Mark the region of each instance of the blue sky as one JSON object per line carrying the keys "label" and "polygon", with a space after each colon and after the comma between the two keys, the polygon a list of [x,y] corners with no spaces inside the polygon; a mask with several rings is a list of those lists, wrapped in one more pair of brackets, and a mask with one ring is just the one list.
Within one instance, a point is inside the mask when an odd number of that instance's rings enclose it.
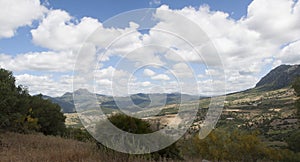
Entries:
{"label": "blue sky", "polygon": [[180,9],[187,6],[192,6],[198,8],[200,5],[207,4],[211,7],[212,10],[220,10],[231,14],[231,18],[238,19],[247,14],[247,7],[252,0],[229,0],[225,1],[213,0],[163,0],[156,3],[154,1],[140,0],[126,0],[122,1],[114,0],[103,0],[99,1],[91,0],[79,0],[75,1],[71,0],[48,0],[51,7],[66,10],[74,16],[79,17],[90,16],[99,19],[101,22],[111,17],[126,11],[143,8],[147,8],[152,7],[154,8],[159,6],[162,4],[167,4],[170,8],[175,9]]}
{"label": "blue sky", "polygon": [[[177,92],[210,95],[238,91],[253,87],[260,78],[273,68],[281,64],[299,64],[300,26],[300,3],[296,0],[229,0],[225,1],[209,0],[128,0],[124,1],[108,0],[38,0],[10,1],[0,0],[0,66],[14,72],[18,83],[27,86],[31,94],[41,93],[54,96],[58,96],[77,88],[84,88],[105,94],[112,94],[115,90],[120,96],[128,93]],[[100,65],[93,76],[85,75],[86,73],[75,73],[82,75],[73,76],[73,67],[88,67],[95,63]],[[153,8],[149,17],[145,21],[152,24],[146,32],[140,30],[143,26],[140,15],[148,10],[131,11],[144,8]],[[109,50],[104,50],[109,41],[121,36]],[[95,85],[91,87],[88,83],[93,77]],[[90,43],[94,45],[85,49],[81,47]],[[127,28],[121,27],[120,23],[125,23]],[[191,42],[192,48],[184,43]],[[198,57],[193,49],[202,55]],[[103,56],[101,60],[97,60],[98,56]],[[98,40],[93,40],[93,36]],[[97,51],[93,51],[94,46]]]}

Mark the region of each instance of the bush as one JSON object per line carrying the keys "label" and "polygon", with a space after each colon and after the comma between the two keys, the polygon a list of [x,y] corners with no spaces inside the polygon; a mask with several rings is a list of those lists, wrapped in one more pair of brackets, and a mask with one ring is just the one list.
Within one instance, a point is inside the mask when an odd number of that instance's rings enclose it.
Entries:
{"label": "bush", "polygon": [[[125,115],[126,114],[116,114],[108,118],[112,124],[113,124],[120,129],[127,132],[137,134],[145,134],[155,132],[150,128],[151,124],[146,121]],[[136,156],[144,158],[152,159],[156,160],[163,159],[182,159],[181,155],[180,157],[180,152],[175,143],[166,148],[156,152],[150,153],[152,154],[138,155],[128,155],[128,157],[132,156]],[[107,150],[110,152],[114,152],[116,151],[107,148],[101,144],[102,143],[97,142],[98,147],[102,149]],[[103,130],[103,126],[100,122],[97,126],[96,132],[100,132],[98,133],[101,134],[100,130]],[[134,141],[127,140],[126,142],[130,144],[134,143]],[[150,139],[153,140],[168,140],[166,139]]]}
{"label": "bush", "polygon": [[296,152],[300,152],[300,130],[296,130],[298,131],[293,132],[287,139],[286,141],[288,144],[290,149]]}
{"label": "bush", "polygon": [[[273,151],[263,144],[263,143],[258,137],[258,132],[251,132],[241,131],[236,129],[234,130],[230,130],[217,128],[210,133],[205,139],[199,139],[197,134],[189,140],[182,144],[184,154],[189,156],[196,157],[209,160],[216,161],[254,161],[261,160],[270,159],[269,155],[273,155],[269,152]],[[279,157],[271,157],[275,158],[279,159]]]}

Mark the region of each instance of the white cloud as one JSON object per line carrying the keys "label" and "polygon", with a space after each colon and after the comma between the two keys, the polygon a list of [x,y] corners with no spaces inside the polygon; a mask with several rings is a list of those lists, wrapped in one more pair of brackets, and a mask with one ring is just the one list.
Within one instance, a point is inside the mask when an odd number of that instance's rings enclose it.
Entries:
{"label": "white cloud", "polygon": [[110,86],[112,85],[112,81],[108,79],[99,79],[101,80],[96,80],[96,83],[100,85],[109,86]]}
{"label": "white cloud", "polygon": [[48,51],[50,52],[38,52],[32,53],[18,54],[18,55],[13,57],[13,56],[5,54],[0,54],[0,63],[2,67],[13,71],[35,70],[38,71],[47,71],[64,72],[73,70],[73,69],[75,62],[75,57],[72,52],[54,52]]}
{"label": "white cloud", "polygon": [[[229,14],[219,11],[211,11],[208,6],[202,6],[198,9],[189,6],[179,10],[172,10],[165,6],[161,6],[155,16],[162,21],[153,29],[160,28],[181,35],[192,43],[197,43],[197,33],[190,33],[191,30],[186,29],[186,23],[182,23],[181,19],[174,19],[171,13],[178,13],[187,17],[199,25],[199,30],[203,30],[214,44],[223,63],[228,85],[232,90],[241,90],[252,87],[258,80],[261,70],[265,68],[267,64],[270,64],[270,60],[274,57],[281,60],[285,63],[295,63],[300,62],[296,58],[298,51],[296,42],[292,43],[280,52],[280,47],[284,45],[300,38],[300,29],[299,25],[300,19],[299,8],[300,4],[298,1],[286,0],[254,0],[248,8],[248,15],[239,20],[230,19]],[[182,59],[186,61],[199,63],[203,62],[211,68],[217,64],[222,69],[222,64],[215,62],[219,58],[213,51],[213,47],[209,46],[212,50],[208,50],[200,46],[195,48],[200,51],[201,57],[197,56],[178,44],[176,40],[169,38],[170,39],[163,39],[162,44],[170,47],[172,43],[182,50],[175,50],[179,56],[167,53],[166,58],[176,61],[182,61]],[[159,40],[159,34],[155,35],[151,34],[151,29],[148,40],[152,39],[152,41]],[[240,81],[232,81],[232,78],[241,78]],[[210,71],[213,75],[218,76],[219,74]],[[203,42],[208,41],[203,38]],[[165,44],[166,40],[170,41]],[[278,57],[275,56],[280,53]]]}
{"label": "white cloud", "polygon": [[147,81],[143,82],[142,81],[142,86],[147,87],[151,85],[151,82]]}
{"label": "white cloud", "polygon": [[211,76],[217,76],[222,75],[220,71],[213,69],[206,69],[205,72],[206,75]]}
{"label": "white cloud", "polygon": [[144,69],[143,74],[147,76],[152,76],[156,74],[155,72],[149,69]]}
{"label": "white cloud", "polygon": [[243,23],[245,23],[249,28],[254,30],[260,33],[260,36],[264,39],[280,45],[287,42],[291,42],[299,39],[300,29],[300,6],[299,1],[291,0],[254,0],[248,7],[248,14],[246,18]]}
{"label": "white cloud", "polygon": [[181,62],[182,63],[178,63],[174,65],[173,64],[172,71],[174,73],[175,77],[180,77],[178,78],[184,77],[184,78],[188,77],[190,79],[195,75],[194,71],[195,70],[190,67],[189,66],[188,64]]}
{"label": "white cloud", "polygon": [[165,74],[157,74],[159,75],[152,76],[151,79],[156,80],[166,80],[164,81],[169,80],[170,80],[169,76]]}
{"label": "white cloud", "polygon": [[288,45],[282,49],[280,53],[275,57],[279,60],[280,60],[281,63],[288,64],[300,64],[300,40],[295,42],[294,42]]}
{"label": "white cloud", "polygon": [[33,38],[33,42],[37,45],[48,48],[54,50],[62,50],[79,49],[82,44],[86,39],[89,35],[102,25],[96,19],[85,17],[78,21],[71,17],[66,11],[60,10],[51,10],[39,25],[37,29],[30,30]]}
{"label": "white cloud", "polygon": [[40,76],[28,74],[22,74],[20,75],[16,75],[16,82],[18,85],[22,85],[28,87],[30,94],[39,94],[41,93],[45,95],[56,96],[60,96],[64,94],[66,92],[71,92],[72,90],[72,76],[64,75],[59,78],[59,80],[54,80],[52,75],[44,75]]}
{"label": "white cloud", "polygon": [[44,6],[41,5],[39,0],[0,0],[0,38],[8,38],[14,36],[17,29],[18,28],[24,26],[33,24],[32,23],[32,21],[36,20],[42,17],[43,15],[47,10]]}

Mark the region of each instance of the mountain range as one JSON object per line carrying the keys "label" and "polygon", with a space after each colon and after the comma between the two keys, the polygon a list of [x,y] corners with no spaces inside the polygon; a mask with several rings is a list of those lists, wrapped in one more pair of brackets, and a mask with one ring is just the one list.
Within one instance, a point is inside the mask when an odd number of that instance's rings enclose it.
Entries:
{"label": "mountain range", "polygon": [[[129,96],[125,97],[114,97],[100,94],[96,94],[98,100],[101,108],[112,109],[118,109],[120,105],[124,108],[134,111],[136,106],[141,108],[145,108],[159,106],[163,104],[173,104],[188,101],[196,100],[200,98],[200,96],[195,96],[186,94],[174,93],[167,94],[163,93],[155,93],[151,94],[139,93],[137,94],[133,94]],[[281,65],[271,70],[266,76],[265,76],[259,81],[253,89],[256,89],[262,91],[269,91],[284,88],[290,86],[296,77],[300,76],[300,65]],[[46,99],[48,99],[57,104],[61,106],[63,113],[70,113],[75,112],[75,108],[73,98],[73,93],[68,92],[63,95],[59,97],[43,96]],[[94,94],[85,89],[80,89],[75,91],[74,90],[74,94],[88,96],[92,96]]]}
{"label": "mountain range", "polygon": [[[186,94],[176,93],[168,93],[170,94],[162,93],[153,93],[151,94],[140,93],[136,94],[133,94],[129,96],[121,97],[116,97],[105,95],[100,94],[96,94],[99,104],[101,108],[112,109],[119,109],[121,104],[123,110],[124,109],[135,111],[134,107],[144,108],[161,106],[162,105],[168,104],[172,104],[189,101],[196,100],[200,98],[199,96],[195,96]],[[75,112],[75,109],[73,97],[73,93],[68,92],[63,95],[59,97],[53,97],[44,95],[43,97],[44,99],[48,99],[55,103],[56,103],[61,106],[63,112],[66,113],[70,113]],[[82,96],[94,96],[94,94],[85,89],[80,89],[75,91],[74,90],[74,94]]]}

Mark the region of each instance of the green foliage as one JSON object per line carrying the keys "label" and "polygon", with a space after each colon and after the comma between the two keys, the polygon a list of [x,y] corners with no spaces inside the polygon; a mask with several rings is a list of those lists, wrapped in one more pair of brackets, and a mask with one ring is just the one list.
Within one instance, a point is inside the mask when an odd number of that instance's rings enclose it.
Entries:
{"label": "green foliage", "polygon": [[300,162],[300,153],[295,153],[292,151],[288,149],[269,149],[267,153],[268,153],[269,157],[270,158],[265,160],[272,161],[289,162]]}
{"label": "green foliage", "polygon": [[62,134],[65,129],[64,122],[65,118],[61,112],[61,108],[57,105],[47,100],[42,99],[41,95],[37,96],[30,96],[27,91],[24,87],[15,85],[15,78],[11,72],[4,69],[0,69],[0,129],[18,132],[26,133],[32,131],[40,131],[47,135],[57,135]]}
{"label": "green foliage", "polygon": [[286,142],[287,142],[291,150],[295,151],[296,152],[300,152],[300,130],[296,130],[298,131],[293,132],[288,138]]}
{"label": "green foliage", "polygon": [[28,112],[27,103],[28,95],[26,90],[25,90],[21,87],[16,87],[15,84],[15,79],[12,73],[13,72],[8,71],[4,69],[0,69],[0,123],[0,129],[15,130],[24,131],[22,126],[27,115],[25,114]]}
{"label": "green foliage", "polygon": [[197,135],[188,141],[183,145],[183,153],[190,156],[195,157],[200,157],[204,159],[215,161],[247,161],[270,160],[270,159],[276,161],[280,160],[281,156],[276,156],[279,154],[273,154],[276,150],[267,147],[260,139],[257,132],[248,132],[237,130],[227,130],[218,128],[213,131],[204,139],[199,139]]}
{"label": "green foliage", "polygon": [[294,81],[292,85],[292,87],[295,91],[297,96],[300,96],[300,77],[297,77]]}
{"label": "green foliage", "polygon": [[[111,116],[108,118],[112,124],[113,124],[120,129],[124,131],[136,134],[146,134],[154,132],[150,127],[150,123],[141,119],[136,118],[128,116],[124,114],[118,114]],[[156,152],[154,152],[150,154],[142,155],[142,157],[145,158],[157,160],[165,158],[166,159],[183,159],[180,155],[180,151],[177,147],[175,143],[166,148]],[[110,152],[116,152],[114,151],[104,147],[101,143],[98,142],[97,144],[99,148],[103,149]],[[98,133],[101,134],[100,130],[104,131],[103,130],[103,126],[101,123],[97,125],[98,130],[97,128],[96,132],[100,132]],[[164,139],[150,139],[157,142],[160,140],[169,140],[166,138]],[[134,143],[134,141],[127,140],[126,143],[130,144]],[[134,155],[127,155],[130,156],[136,156]],[[141,155],[135,155],[140,157]]]}
{"label": "green foliage", "polygon": [[130,133],[139,134],[145,134],[153,132],[150,128],[150,124],[149,123],[144,121],[140,119],[125,115],[126,114],[116,114],[118,115],[114,115],[110,117],[109,118],[110,122],[114,124],[117,127],[122,130]]}
{"label": "green foliage", "polygon": [[[298,78],[296,78],[292,85],[292,87],[295,91],[297,96],[300,97],[300,78],[299,76]],[[297,116],[300,120],[300,98],[295,102],[296,114]]]}
{"label": "green foliage", "polygon": [[65,117],[61,111],[61,109],[58,104],[54,104],[49,100],[43,100],[42,95],[39,95],[31,97],[31,100],[30,105],[33,111],[32,110],[32,115],[33,117],[38,119],[38,123],[40,126],[40,131],[44,133],[46,135],[61,135],[63,134],[65,130],[65,126],[64,121],[65,123]]}

